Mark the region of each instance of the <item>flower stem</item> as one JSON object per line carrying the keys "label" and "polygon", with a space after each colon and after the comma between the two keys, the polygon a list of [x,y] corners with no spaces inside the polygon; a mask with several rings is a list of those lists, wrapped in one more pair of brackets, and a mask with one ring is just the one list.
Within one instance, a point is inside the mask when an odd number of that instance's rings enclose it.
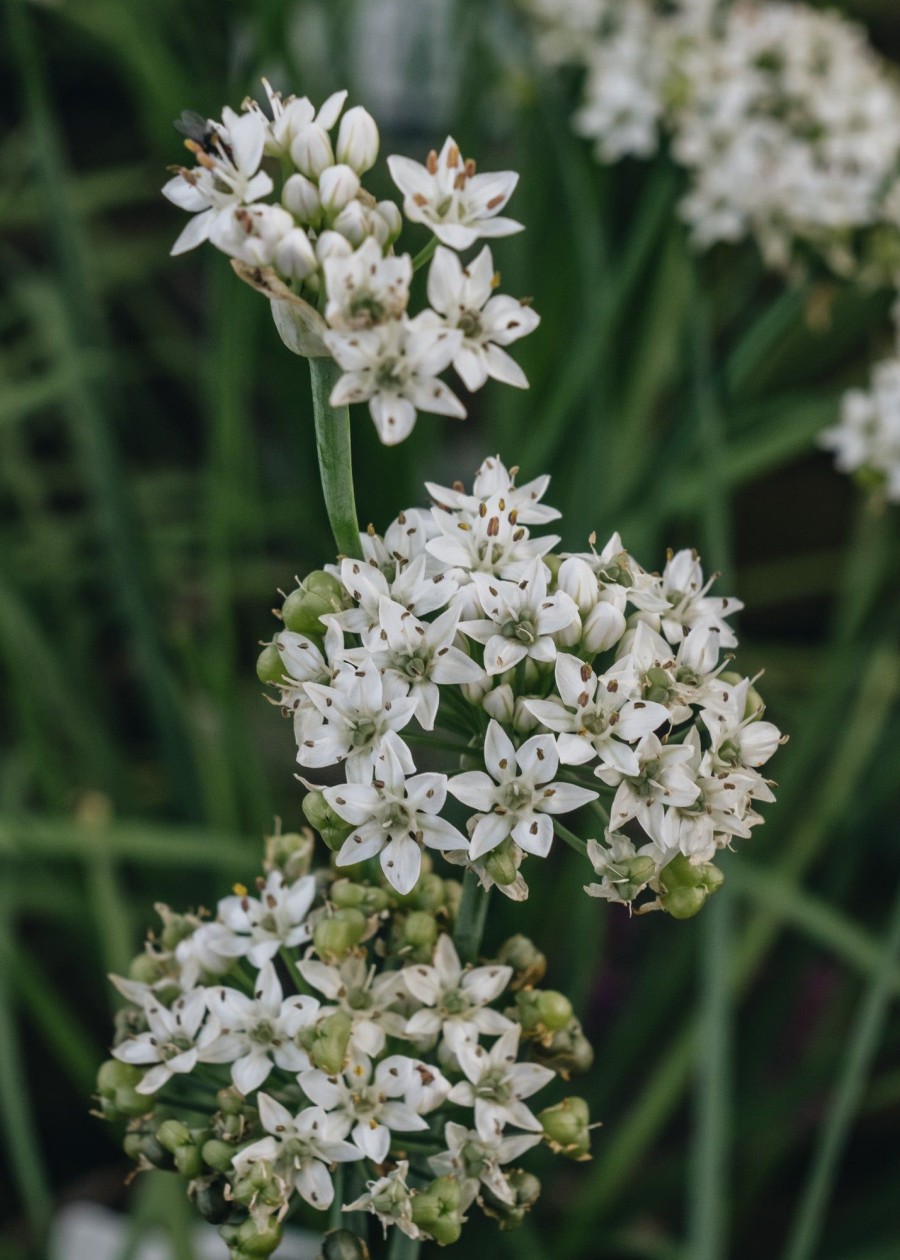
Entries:
{"label": "flower stem", "polygon": [[471,870],[467,870],[464,878],[462,897],[454,934],[454,940],[460,959],[464,963],[475,961],[480,950],[489,901],[489,892],[481,889],[477,875]]}
{"label": "flower stem", "polygon": [[312,992],[298,969],[295,961],[288,948],[283,946],[279,951],[279,955],[287,970],[296,988],[297,993],[303,995],[308,995]]}
{"label": "flower stem", "polygon": [[420,268],[430,261],[434,254],[438,243],[437,237],[433,237],[432,239],[415,257],[412,264],[414,273],[420,269]]}
{"label": "flower stem", "polygon": [[554,818],[554,829],[561,839],[580,854],[585,854],[587,850],[586,843],[557,820]]}
{"label": "flower stem", "polygon": [[327,512],[338,552],[345,557],[362,558],[353,484],[349,410],[348,406],[332,407],[328,400],[341,370],[330,357],[309,359],[319,470]]}
{"label": "flower stem", "polygon": [[419,1240],[410,1238],[395,1227],[388,1255],[388,1260],[417,1260],[421,1249],[421,1244]]}

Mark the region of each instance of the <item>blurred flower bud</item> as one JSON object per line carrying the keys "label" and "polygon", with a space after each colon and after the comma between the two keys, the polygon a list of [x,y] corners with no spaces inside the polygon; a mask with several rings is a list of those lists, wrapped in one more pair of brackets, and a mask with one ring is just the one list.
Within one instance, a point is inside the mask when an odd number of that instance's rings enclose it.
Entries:
{"label": "blurred flower bud", "polygon": [[321,175],[326,169],[334,164],[334,154],[329,136],[326,130],[316,123],[309,123],[298,131],[291,144],[291,160],[301,174],[314,181],[318,181]]}
{"label": "blurred flower bud", "polygon": [[357,908],[367,916],[380,913],[387,909],[390,902],[390,896],[386,890],[377,886],[355,882],[348,879],[341,879],[334,882],[329,889],[330,900],[339,908]]}
{"label": "blurred flower bud", "polygon": [[184,1123],[175,1119],[168,1119],[161,1124],[157,1130],[156,1135],[158,1142],[173,1155],[182,1146],[189,1145],[192,1141],[191,1133]]}
{"label": "blurred flower bud", "polygon": [[318,270],[319,264],[315,251],[305,231],[295,227],[278,242],[274,255],[274,263],[277,270],[285,278],[302,282]]}
{"label": "blurred flower bud", "polygon": [[232,1216],[234,1209],[232,1202],[225,1195],[225,1188],[227,1184],[223,1178],[216,1178],[198,1185],[194,1194],[194,1202],[200,1215],[208,1222],[212,1224],[221,1224],[225,1222]]}
{"label": "blurred flower bud", "polygon": [[259,681],[264,684],[278,684],[283,681],[285,674],[284,666],[277,648],[271,643],[264,647],[257,660],[256,670]]}
{"label": "blurred flower bud", "polygon": [[231,257],[253,266],[268,266],[273,262],[278,245],[287,234],[295,229],[294,220],[288,211],[279,205],[262,203],[246,206],[239,206],[217,217],[210,232],[210,243]]}
{"label": "blurred flower bud", "polygon": [[504,1174],[504,1179],[510,1194],[511,1201],[503,1200],[487,1186],[482,1186],[482,1201],[485,1212],[497,1220],[501,1230],[514,1229],[521,1225],[527,1212],[538,1200],[541,1190],[541,1183],[535,1176],[520,1169],[514,1169]]}
{"label": "blurred flower bud", "polygon": [[144,1074],[137,1066],[112,1059],[103,1063],[98,1071],[97,1080],[97,1089],[103,1114],[107,1119],[112,1120],[122,1117],[128,1118],[145,1115],[153,1109],[154,1104],[152,1098],[136,1093],[136,1087]]}
{"label": "blurred flower bud", "polygon": [[303,800],[301,807],[307,820],[319,833],[326,844],[333,851],[339,850],[353,830],[353,826],[342,819],[333,811],[322,791],[309,791]]}
{"label": "blurred flower bud", "polygon": [[358,910],[349,908],[338,911],[334,914],[319,921],[313,933],[313,944],[318,955],[326,962],[337,962],[346,957],[362,938],[367,928],[367,918]]}
{"label": "blurred flower bud", "polygon": [[553,1151],[575,1160],[584,1160],[589,1158],[590,1144],[590,1121],[589,1106],[583,1098],[573,1096],[552,1107],[545,1109],[538,1114],[546,1138]]}
{"label": "blurred flower bud", "polygon": [[514,975],[510,985],[514,990],[527,985],[534,985],[540,982],[546,972],[547,964],[546,958],[528,938],[518,933],[504,942],[498,953],[498,961],[513,968]]}
{"label": "blurred flower bud", "polygon": [[557,589],[569,595],[578,607],[579,614],[584,617],[593,610],[599,598],[599,589],[597,579],[591,567],[583,560],[577,557],[568,557],[560,564],[556,581]]}
{"label": "blurred flower bud", "polygon": [[374,166],[379,150],[379,134],[377,126],[371,115],[363,107],[357,106],[347,111],[341,120],[337,141],[336,154],[338,162],[345,163],[359,175],[363,174]]}
{"label": "blurred flower bud", "polygon": [[525,701],[529,698],[521,696],[516,698],[513,719],[513,727],[519,734],[528,734],[536,729],[539,725],[539,721],[526,706]]}
{"label": "blurred flower bud", "polygon": [[550,1067],[567,1080],[571,1074],[586,1072],[592,1066],[594,1055],[593,1048],[583,1033],[580,1022],[573,1016],[565,1028],[554,1034],[550,1039],[532,1043],[531,1053],[538,1062]]}
{"label": "blurred flower bud", "polygon": [[359,201],[352,201],[345,205],[332,222],[332,228],[349,242],[354,249],[358,248],[370,234],[370,225],[364,208]]}
{"label": "blurred flower bud", "polygon": [[489,852],[484,859],[485,870],[498,885],[508,885],[514,883],[518,874],[514,854],[513,843],[508,836],[499,846]]}
{"label": "blurred flower bud", "polygon": [[310,830],[305,829],[301,832],[278,833],[266,838],[265,863],[266,870],[280,869],[287,883],[292,883],[309,872],[314,854],[315,844],[314,836]]}
{"label": "blurred flower bud", "polygon": [[447,1176],[439,1178],[432,1182],[421,1193],[414,1196],[411,1202],[412,1218],[414,1223],[441,1245],[447,1245],[457,1241],[461,1232],[462,1223],[460,1209],[460,1189],[456,1178]]}
{"label": "blurred flower bud", "polygon": [[383,248],[392,245],[400,235],[403,224],[402,214],[399,208],[394,202],[385,200],[377,203],[374,214],[378,221],[384,225],[383,240],[382,235],[376,225],[376,236]]}
{"label": "blurred flower bud", "polygon": [[328,217],[333,217],[354,201],[360,189],[359,177],[349,165],[337,164],[324,171],[320,177],[318,189],[322,207]]}
{"label": "blurred flower bud", "polygon": [[318,190],[315,184],[303,175],[295,172],[285,183],[282,192],[282,201],[285,206],[298,221],[305,226],[317,227],[321,220],[322,209]]}
{"label": "blurred flower bud", "polygon": [[409,956],[416,962],[430,962],[438,935],[438,926],[433,914],[423,911],[413,911],[407,915],[402,928],[401,939],[403,948],[410,951]]}
{"label": "blurred flower bud", "polygon": [[234,1145],[217,1138],[212,1138],[204,1142],[201,1148],[201,1154],[204,1164],[218,1172],[225,1173],[230,1171],[235,1150]]}

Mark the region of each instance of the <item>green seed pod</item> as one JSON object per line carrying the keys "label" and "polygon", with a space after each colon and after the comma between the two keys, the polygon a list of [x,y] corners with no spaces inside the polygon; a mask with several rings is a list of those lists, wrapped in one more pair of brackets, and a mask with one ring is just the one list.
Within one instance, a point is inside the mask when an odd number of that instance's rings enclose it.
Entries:
{"label": "green seed pod", "polygon": [[321,1251],[320,1260],[370,1260],[370,1253],[365,1243],[353,1233],[343,1228],[326,1234]]}
{"label": "green seed pod", "polygon": [[111,1121],[120,1118],[131,1118],[144,1115],[153,1110],[154,1104],[152,1098],[136,1093],[136,1086],[144,1075],[138,1067],[112,1059],[102,1064],[98,1072],[97,1087],[104,1116]]}
{"label": "green seed pod", "polygon": [[276,869],[282,872],[287,882],[293,882],[310,872],[315,846],[315,840],[311,831],[305,829],[301,832],[290,832],[267,837],[265,864],[267,869]]}
{"label": "green seed pod", "polygon": [[239,1116],[244,1112],[246,1105],[244,1098],[232,1085],[218,1091],[216,1098],[218,1109],[222,1114],[232,1116]]}
{"label": "green seed pod", "polygon": [[336,1011],[319,1021],[313,1028],[302,1030],[298,1038],[300,1043],[307,1051],[314,1066],[331,1075],[338,1075],[342,1070],[345,1063],[352,1026],[352,1019],[343,1011]]}
{"label": "green seed pod", "polygon": [[340,849],[347,838],[353,831],[353,827],[338,816],[330,807],[321,791],[310,791],[303,800],[302,807],[305,816],[312,827],[319,833],[326,844],[333,852]]}
{"label": "green seed pod", "polygon": [[242,1260],[246,1257],[263,1257],[271,1255],[282,1241],[283,1231],[281,1225],[270,1221],[265,1225],[258,1224],[251,1215],[238,1229],[233,1253]]}
{"label": "green seed pod", "polygon": [[517,869],[514,857],[513,843],[509,837],[504,842],[485,856],[484,863],[486,871],[497,884],[505,886],[514,883],[517,876]]}
{"label": "green seed pod", "polygon": [[325,627],[319,618],[341,611],[349,606],[349,600],[339,580],[320,570],[309,574],[299,587],[287,596],[282,607],[283,623],[288,630],[301,634],[321,637],[325,631]]}
{"label": "green seed pod", "polygon": [[340,910],[319,922],[314,930],[313,943],[317,953],[325,962],[338,962],[344,959],[363,937],[367,927],[367,917],[358,910],[350,908]]}
{"label": "green seed pod", "polygon": [[459,1182],[453,1177],[443,1177],[435,1180],[420,1194],[414,1195],[411,1201],[412,1221],[441,1245],[448,1245],[457,1241],[461,1233],[462,1223],[459,1209],[460,1199]]}
{"label": "green seed pod", "polygon": [[540,1181],[534,1176],[519,1169],[514,1169],[505,1174],[505,1179],[513,1197],[512,1203],[502,1200],[486,1186],[482,1187],[482,1201],[485,1212],[498,1220],[500,1229],[505,1231],[519,1227],[522,1223],[526,1214],[538,1199],[541,1189]]}
{"label": "green seed pod", "polygon": [[537,1034],[556,1033],[567,1027],[573,1016],[573,1011],[570,1001],[560,992],[549,990],[520,990],[516,996],[516,1005],[520,1021],[524,1030],[528,1033]]}
{"label": "green seed pod", "polygon": [[708,896],[706,890],[701,888],[675,888],[671,892],[660,898],[663,908],[676,920],[686,920],[695,916],[703,908]]}
{"label": "green seed pod", "polygon": [[171,1153],[162,1146],[153,1134],[146,1133],[139,1135],[140,1140],[137,1144],[137,1155],[132,1154],[132,1158],[142,1158],[157,1168],[167,1171],[174,1169],[174,1159]]}
{"label": "green seed pod", "polygon": [[594,1056],[593,1047],[584,1035],[579,1021],[574,1016],[564,1028],[547,1039],[531,1043],[531,1053],[537,1061],[552,1068],[566,1080],[573,1074],[586,1072],[592,1065]]}
{"label": "green seed pod", "polygon": [[280,654],[274,644],[270,643],[263,648],[257,659],[256,668],[257,677],[261,683],[266,685],[271,684],[276,685],[281,684],[284,680],[286,672]]}
{"label": "green seed pod", "polygon": [[162,979],[166,972],[166,964],[164,960],[149,950],[144,950],[131,961],[128,970],[129,978],[144,984],[153,984]]}
{"label": "green seed pod", "polygon": [[189,1180],[199,1177],[203,1170],[203,1162],[199,1148],[195,1145],[186,1145],[178,1148],[174,1153],[175,1167],[182,1176]]}
{"label": "green seed pod", "polygon": [[444,904],[445,896],[444,880],[435,873],[431,872],[422,875],[410,896],[409,904],[413,910],[435,912]]}
{"label": "green seed pod", "polygon": [[217,1138],[212,1138],[203,1143],[201,1150],[203,1162],[209,1167],[221,1173],[225,1173],[231,1170],[235,1147],[229,1143]]}
{"label": "green seed pod", "polygon": [[590,1117],[588,1104],[584,1099],[577,1097],[570,1097],[555,1106],[545,1109],[538,1114],[547,1141],[553,1151],[575,1160],[584,1160],[589,1158],[590,1141]]}
{"label": "green seed pod", "polygon": [[329,898],[339,909],[353,908],[357,909],[361,908],[366,898],[366,889],[365,885],[346,879],[338,879],[329,888]]}
{"label": "green seed pod", "polygon": [[160,938],[163,948],[170,951],[174,951],[179,943],[192,935],[197,925],[196,920],[192,920],[184,916],[166,912],[163,929]]}
{"label": "green seed pod", "polygon": [[459,881],[451,879],[444,879],[444,908],[451,924],[455,924],[459,911],[462,894],[462,886]]}
{"label": "green seed pod", "polygon": [[498,961],[513,968],[514,975],[511,983],[512,989],[518,989],[524,986],[538,984],[546,973],[547,959],[526,936],[517,934],[503,943],[498,954]]}
{"label": "green seed pod", "polygon": [[414,949],[423,949],[428,951],[429,955],[437,940],[438,932],[437,924],[433,915],[425,911],[414,911],[407,915],[403,928],[403,941]]}

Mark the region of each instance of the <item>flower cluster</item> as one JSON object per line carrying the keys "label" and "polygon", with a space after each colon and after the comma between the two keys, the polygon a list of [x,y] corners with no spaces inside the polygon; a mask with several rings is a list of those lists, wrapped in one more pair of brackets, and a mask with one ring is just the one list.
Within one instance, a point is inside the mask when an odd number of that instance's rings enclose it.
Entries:
{"label": "flower cluster", "polygon": [[841,471],[856,474],[862,482],[891,502],[900,503],[900,358],[894,357],[875,365],[870,390],[856,389],[845,393],[839,423],[820,434],[820,445],[835,452],[835,464]]}
{"label": "flower cluster", "polygon": [[613,536],[603,548],[576,554],[554,553],[559,537],[531,533],[560,514],[542,502],[548,477],[519,486],[499,458],[484,461],[471,488],[427,485],[435,506],[402,512],[381,537],[372,530],[360,536],[364,555],[312,574],[284,600],[282,628],[260,657],[259,677],[277,688],[282,709],[293,721],[306,796],[303,811],[345,868],[376,858],[392,888],[406,895],[419,879],[424,849],[435,850],[518,901],[528,895],[522,862],[548,856],[555,835],[587,853],[600,879],[589,893],[629,904],[647,889],[646,908],[663,908],[682,918],[696,912],[722,879],[713,864],[717,852],[761,822],[756,805],[774,798],[761,770],[781,741],[752,682],[730,668],[736,638],[728,618],[742,606],[737,600],[712,595],[696,552],[670,553],[662,573],[646,572]]}
{"label": "flower cluster", "polygon": [[779,0],[681,0],[673,6],[650,0],[522,0],[542,29],[540,47],[550,59],[584,66],[584,100],[575,118],[576,129],[595,143],[598,158],[607,164],[626,156],[644,158],[654,153],[665,136],[676,161],[689,173],[690,185],[680,209],[700,248],[754,236],[769,264],[783,269],[815,252],[833,271],[895,281],[898,268],[897,229],[900,224],[900,88],[861,30],[833,13]]}
{"label": "flower cluster", "polygon": [[572,1159],[588,1158],[588,1108],[580,1098],[551,1099],[536,1113],[535,1099],[550,1083],[591,1065],[591,1051],[564,995],[538,987],[546,965],[542,955],[521,935],[506,942],[495,961],[463,966],[451,935],[460,902],[460,884],[425,872],[411,897],[399,898],[391,887],[355,871],[351,879],[308,874],[312,835],[273,836],[255,895],[241,887],[220,902],[214,919],[162,911],[163,924],[116,985],[128,1003],[120,1013],[113,1057],[99,1070],[98,1093],[102,1115],[126,1124],[125,1149],[142,1167],[176,1168],[204,1217],[219,1224],[235,1260],[272,1254],[280,1242],[283,1220],[304,1204],[321,1212],[336,1202],[348,1210],[364,1210],[413,1238],[454,1242],[473,1203],[509,1227],[520,1222],[541,1191],[537,1180],[514,1163],[539,1142]]}
{"label": "flower cluster", "polygon": [[[267,107],[247,99],[240,114],[226,107],[220,122],[187,116],[181,125],[197,165],[178,169],[162,191],[172,202],[193,215],[172,250],[179,254],[207,240],[232,258],[237,273],[271,299],[276,325],[289,348],[310,357],[332,357],[343,371],[330,395],[331,406],[366,402],[383,443],[395,444],[409,435],[419,410],[462,418],[466,407],[440,377],[451,365],[469,392],[480,389],[490,377],[523,388],[527,379],[505,348],[538,326],[538,315],[524,302],[495,292],[499,281],[488,246],[466,265],[458,255],[479,240],[516,233],[522,226],[501,214],[519,179],[514,171],[478,174],[473,160],[464,158],[452,137],[422,165],[401,155],[388,158],[388,169],[404,201],[377,201],[362,185],[362,177],[377,163],[379,133],[373,118],[360,106],[344,110],[346,92],[335,93],[317,111],[307,98],[282,97],[266,84]],[[425,226],[434,236],[417,259],[393,250],[405,219]],[[414,270],[432,258],[427,281],[428,306],[412,317],[407,313]]]}

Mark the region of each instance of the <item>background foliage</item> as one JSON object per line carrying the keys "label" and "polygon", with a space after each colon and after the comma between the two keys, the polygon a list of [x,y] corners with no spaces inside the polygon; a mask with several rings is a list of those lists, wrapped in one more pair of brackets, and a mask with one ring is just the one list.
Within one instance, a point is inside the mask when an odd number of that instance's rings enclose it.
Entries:
{"label": "background foliage", "polygon": [[[167,252],[181,223],[158,194],[164,166],[180,159],[171,121],[186,106],[214,116],[265,74],[316,99],[345,84],[380,120],[386,150],[420,156],[449,130],[486,170],[507,164],[523,172],[512,210],[529,230],[495,250],[508,291],[533,294],[543,326],[517,350],[534,386],[528,396],[486,388],[465,427],[425,416],[407,445],[385,451],[363,413],[354,427],[360,515],[380,526],[421,496],[421,480],[468,477],[486,452],[555,478],[549,500],[565,508],[568,546],[618,528],[639,560],[658,568],[665,547],[695,544],[745,603],[741,660],[765,671],[771,717],[793,737],[778,759],[779,800],[764,828],[727,867],[727,889],[692,923],[637,919],[585,899],[574,855],[559,851],[522,914],[499,909],[487,945],[524,926],[552,959],[551,979],[575,993],[598,1059],[582,1088],[606,1126],[596,1134],[595,1159],[547,1183],[537,1217],[499,1242],[509,1255],[707,1260],[783,1255],[786,1260],[886,1260],[900,1253],[896,1192],[900,1122],[900,910],[895,819],[900,795],[897,515],[873,513],[811,444],[839,397],[888,343],[887,294],[844,291],[820,275],[791,290],[763,272],[750,249],[693,258],[673,214],[679,175],[662,161],[601,171],[567,129],[567,85],[535,70],[523,25],[502,1],[270,0],[264,5],[204,0],[67,0],[42,7],[6,0],[0,157],[0,325],[0,1104],[8,1163],[0,1185],[0,1253],[37,1257],[54,1204],[84,1195],[131,1210],[135,1238],[154,1220],[166,1223],[177,1260],[190,1260],[180,1182],[158,1173],[125,1190],[125,1163],[102,1125],[86,1115],[94,1072],[108,1040],[113,997],[103,974],[127,965],[160,896],[178,906],[213,901],[254,866],[273,816],[300,823],[289,732],[261,698],[252,667],[277,591],[331,555],[317,484],[306,365],[285,355],[263,304],[210,249],[173,262]],[[891,0],[859,0],[884,48],[900,42]]]}

